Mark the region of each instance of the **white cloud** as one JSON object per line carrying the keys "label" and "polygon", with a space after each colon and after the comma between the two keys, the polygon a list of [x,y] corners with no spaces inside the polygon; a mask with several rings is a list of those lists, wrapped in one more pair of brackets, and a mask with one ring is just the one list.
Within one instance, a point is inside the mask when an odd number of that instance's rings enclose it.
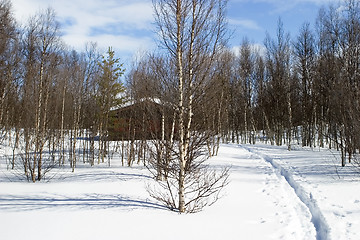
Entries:
{"label": "white cloud", "polygon": [[[255,43],[251,43],[250,45],[251,51],[259,53],[260,55],[264,57],[266,54],[266,48],[263,44]],[[241,46],[239,45],[231,47],[231,51],[237,56],[241,55],[240,54],[240,52]]]}
{"label": "white cloud", "polygon": [[269,9],[272,13],[277,14],[285,12],[295,8],[300,4],[313,4],[317,6],[328,5],[326,4],[332,3],[336,3],[341,2],[346,0],[232,0],[232,2],[243,3],[249,3],[247,2],[256,3],[265,3],[270,4],[275,8],[273,9]]}
{"label": "white cloud", "polygon": [[84,47],[84,43],[89,42],[97,42],[99,47],[102,51],[106,51],[109,46],[110,46],[119,51],[123,52],[134,53],[140,49],[148,49],[153,48],[153,44],[151,39],[147,37],[142,38],[138,38],[125,35],[116,35],[118,36],[108,34],[104,34],[95,36],[91,36],[79,35],[71,34],[73,35],[67,35],[62,38],[67,42],[72,42],[74,47],[77,49],[80,49]]}
{"label": "white cloud", "polygon": [[240,20],[234,19],[229,19],[229,24],[238,26],[249,29],[254,30],[260,30],[262,29],[255,21],[247,19]]}
{"label": "white cloud", "polygon": [[153,20],[151,0],[60,0],[12,0],[15,16],[21,23],[26,24],[27,19],[41,10],[50,7],[54,9],[62,26],[63,38],[67,44],[78,49],[82,49],[87,41],[96,41],[101,48],[107,48],[107,46],[112,46],[116,49],[129,53],[135,51],[138,47],[151,46],[152,41],[147,34],[137,34],[142,31],[150,31]]}
{"label": "white cloud", "polygon": [[328,5],[330,3],[338,3],[345,0],[290,0],[292,1],[284,0],[264,0],[274,4],[277,8],[276,12],[284,12],[295,8],[300,4],[311,4],[315,5],[319,7],[324,5]]}
{"label": "white cloud", "polygon": [[345,1],[343,0],[233,0],[231,1],[238,2],[248,2],[265,3],[269,3],[277,5],[281,5],[293,3],[311,3],[319,5],[326,4],[327,4],[330,2],[334,2]]}

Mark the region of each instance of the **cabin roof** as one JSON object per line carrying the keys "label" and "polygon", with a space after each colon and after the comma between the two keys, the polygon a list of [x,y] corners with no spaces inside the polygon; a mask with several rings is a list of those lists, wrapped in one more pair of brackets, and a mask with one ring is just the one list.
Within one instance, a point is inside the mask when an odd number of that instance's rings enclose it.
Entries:
{"label": "cabin roof", "polygon": [[112,108],[111,111],[114,111],[123,110],[142,103],[151,103],[156,105],[170,107],[171,105],[173,105],[168,102],[164,102],[162,101],[158,98],[152,98],[148,97],[150,98],[142,98],[138,100],[131,100],[127,101],[123,104],[119,106]]}

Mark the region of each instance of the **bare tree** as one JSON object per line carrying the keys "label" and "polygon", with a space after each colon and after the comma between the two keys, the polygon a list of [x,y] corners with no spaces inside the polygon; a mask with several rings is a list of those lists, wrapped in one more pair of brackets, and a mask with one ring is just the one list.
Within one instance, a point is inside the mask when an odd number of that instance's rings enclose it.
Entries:
{"label": "bare tree", "polygon": [[17,95],[16,89],[18,84],[17,81],[19,73],[19,64],[20,60],[19,53],[19,36],[16,24],[11,11],[11,2],[7,0],[0,0],[0,23],[1,21],[0,30],[0,130],[2,135],[2,130],[8,130],[11,124],[12,109],[11,105],[16,103],[10,100]]}
{"label": "bare tree", "polygon": [[28,28],[26,30],[24,38],[24,49],[26,54],[25,65],[25,71],[24,100],[24,109],[30,112],[24,113],[30,115],[22,119],[27,122],[26,138],[27,144],[25,156],[30,156],[28,155],[31,148],[34,153],[31,161],[26,157],[25,164],[27,166],[25,172],[30,173],[32,182],[41,180],[43,176],[43,152],[47,137],[49,105],[49,97],[52,83],[59,59],[59,52],[61,45],[59,27],[56,21],[54,12],[50,9],[30,19]]}
{"label": "bare tree", "polygon": [[233,79],[233,71],[235,56],[230,50],[226,49],[218,54],[216,58],[215,70],[208,74],[211,78],[210,83],[204,91],[206,94],[203,99],[201,105],[201,114],[196,122],[200,125],[203,125],[201,129],[209,132],[209,137],[207,144],[208,151],[210,156],[213,156],[218,154],[221,138],[226,136],[228,133],[228,126],[229,124],[228,113],[232,109],[228,109],[230,98],[229,92],[230,88],[229,79]]}
{"label": "bare tree", "polygon": [[279,18],[276,38],[274,41],[269,35],[264,42],[267,49],[267,69],[269,77],[270,89],[269,91],[271,96],[273,108],[271,116],[272,117],[271,124],[273,126],[275,134],[275,141],[277,145],[282,145],[283,136],[286,128],[286,138],[289,150],[291,146],[292,130],[292,111],[291,98],[290,59],[291,55],[289,41],[290,43],[290,36],[284,32],[283,23]]}
{"label": "bare tree", "polygon": [[315,43],[314,35],[311,30],[309,23],[305,23],[301,29],[296,42],[294,43],[295,65],[295,69],[300,82],[301,109],[301,113],[302,119],[301,118],[302,128],[302,145],[307,146],[314,147],[315,141],[315,129],[317,102],[315,98],[314,85],[315,72],[316,68]]}
{"label": "bare tree", "polygon": [[[159,29],[161,40],[164,46],[176,67],[176,74],[174,75],[177,80],[177,91],[175,97],[177,100],[176,108],[177,114],[178,138],[177,165],[173,168],[176,172],[176,188],[177,198],[176,209],[182,213],[188,211],[187,206],[186,193],[187,183],[191,182],[191,172],[195,171],[197,164],[195,164],[196,154],[202,144],[197,144],[198,136],[193,135],[194,131],[194,107],[200,99],[202,95],[201,91],[204,87],[207,81],[206,74],[210,69],[214,61],[214,56],[221,45],[224,38],[225,30],[225,24],[224,13],[226,1],[216,0],[208,0],[204,1],[192,0],[154,0],[153,3],[155,14],[156,23]],[[170,190],[172,187],[167,188],[174,200],[174,192]],[[196,191],[200,191],[199,187]],[[169,177],[167,181],[169,183]]]}

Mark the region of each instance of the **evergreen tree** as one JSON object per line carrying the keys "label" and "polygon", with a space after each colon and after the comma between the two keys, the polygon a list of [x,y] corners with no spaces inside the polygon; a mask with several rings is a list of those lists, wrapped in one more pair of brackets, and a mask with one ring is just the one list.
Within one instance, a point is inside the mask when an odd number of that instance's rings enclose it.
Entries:
{"label": "evergreen tree", "polygon": [[120,63],[120,59],[115,57],[115,53],[110,46],[105,57],[104,55],[102,60],[99,64],[101,70],[101,74],[98,83],[97,90],[96,101],[98,108],[98,114],[99,146],[99,164],[100,162],[100,158],[103,162],[106,154],[106,138],[108,134],[109,120],[109,114],[111,109],[121,104],[123,100],[119,95],[124,91],[124,87],[121,81],[120,82],[120,78],[124,73],[125,69],[123,68],[123,64]]}

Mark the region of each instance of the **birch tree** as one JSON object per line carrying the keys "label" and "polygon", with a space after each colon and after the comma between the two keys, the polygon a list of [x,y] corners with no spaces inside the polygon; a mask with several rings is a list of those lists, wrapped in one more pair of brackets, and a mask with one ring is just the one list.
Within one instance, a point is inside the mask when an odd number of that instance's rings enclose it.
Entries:
{"label": "birch tree", "polygon": [[[200,150],[195,148],[194,135],[194,107],[201,97],[201,92],[208,80],[206,76],[214,62],[214,58],[216,53],[223,43],[224,35],[226,34],[224,14],[226,1],[216,0],[153,0],[153,4],[155,13],[155,20],[160,33],[160,37],[162,44],[176,67],[176,72],[174,75],[177,80],[176,105],[178,132],[178,161],[176,166],[177,172],[176,178],[177,182],[176,190],[178,194],[175,199],[170,189],[170,205],[181,213],[193,210],[195,201],[186,199],[185,189],[189,184],[186,179],[189,179],[190,168],[194,162],[194,151]],[[198,189],[194,191],[199,193]],[[190,178],[190,182],[194,180]]]}
{"label": "birch tree", "polygon": [[[43,13],[41,13],[30,19],[29,24],[25,32],[24,41],[24,49],[26,53],[25,61],[24,98],[24,108],[29,116],[24,117],[24,120],[29,122],[25,125],[29,128],[25,132],[30,135],[26,138],[27,152],[28,152],[32,146],[34,152],[31,163],[28,158],[25,161],[33,182],[42,180],[44,171],[43,167],[43,152],[46,141],[47,130],[48,126],[49,96],[55,71],[58,65],[58,54],[61,46],[59,26],[55,18],[55,14],[52,9],[48,9]],[[26,153],[25,155],[30,156]]]}
{"label": "birch tree", "polygon": [[290,63],[291,54],[290,49],[290,38],[289,34],[285,33],[282,21],[279,18],[276,38],[272,39],[268,35],[265,41],[265,46],[267,49],[267,68],[269,76],[270,91],[273,108],[271,116],[275,134],[275,141],[277,145],[282,145],[283,135],[286,130],[286,140],[288,145],[288,149],[290,150],[292,133],[292,113],[291,94]]}
{"label": "birch tree", "polygon": [[12,95],[17,95],[16,90],[16,82],[18,77],[20,57],[19,56],[19,36],[16,24],[14,19],[12,15],[11,2],[7,0],[1,0],[0,3],[0,130],[8,128],[11,123],[9,122],[12,108],[11,105],[16,103],[10,101]]}
{"label": "birch tree", "polygon": [[305,23],[302,27],[295,43],[294,44],[295,66],[295,70],[299,79],[300,83],[300,96],[301,108],[302,140],[302,145],[307,146],[314,147],[315,133],[315,121],[317,105],[317,102],[315,98],[314,87],[314,83],[316,64],[315,40],[312,32],[310,29],[310,23]]}

